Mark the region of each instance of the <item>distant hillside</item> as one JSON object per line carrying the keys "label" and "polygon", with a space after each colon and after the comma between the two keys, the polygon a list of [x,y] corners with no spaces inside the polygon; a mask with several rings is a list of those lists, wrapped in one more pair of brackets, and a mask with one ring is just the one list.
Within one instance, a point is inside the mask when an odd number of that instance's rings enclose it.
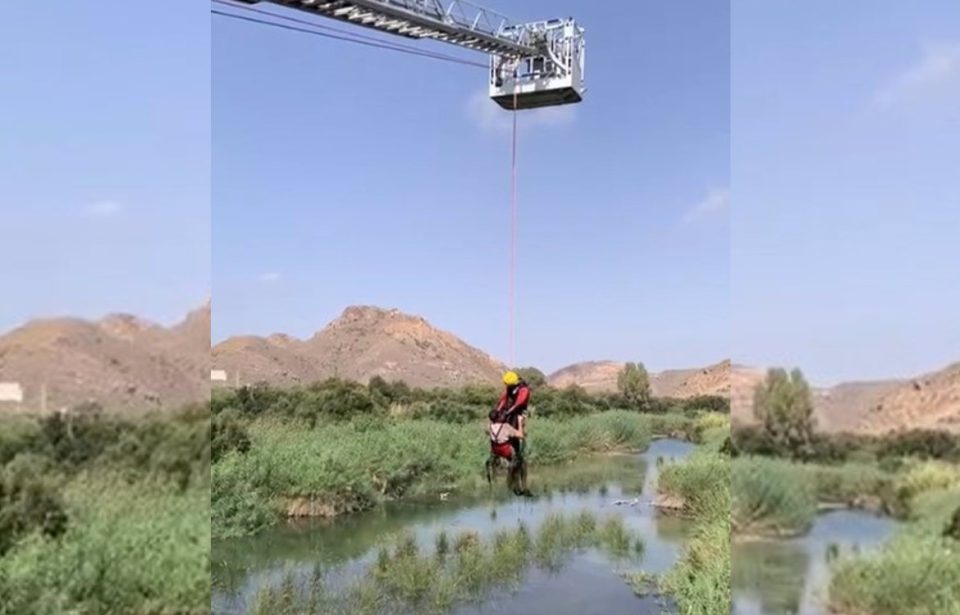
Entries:
{"label": "distant hillside", "polygon": [[[819,429],[830,432],[882,433],[894,430],[917,428],[942,429],[960,432],[960,362],[937,372],[912,380],[890,380],[844,383],[831,387],[814,389],[815,414]],[[733,369],[731,407],[734,424],[750,424],[756,422],[753,413],[753,394],[756,386],[763,382],[766,372],[764,368],[737,366]]]}
{"label": "distant hillside", "polygon": [[698,369],[684,378],[676,388],[669,391],[669,397],[682,398],[687,398],[706,395],[729,397],[730,391],[731,364],[728,359],[704,368]]}
{"label": "distant hillside", "polygon": [[377,375],[389,380],[402,380],[411,386],[428,388],[451,387],[480,383],[497,384],[506,367],[500,362],[449,333],[439,330],[420,317],[371,306],[354,306],[346,309],[339,317],[309,339],[303,340],[280,334],[265,337],[245,336],[231,338],[213,347],[214,368],[226,370],[229,382],[238,376],[245,383],[262,381],[278,385],[305,383],[335,377],[364,382]]}
{"label": "distant hillside", "polygon": [[944,369],[901,384],[893,390],[886,392],[875,405],[871,405],[868,416],[862,418],[857,428],[864,431],[881,432],[908,426],[930,429],[941,429],[960,433],[960,361]]}
{"label": "distant hillside", "polygon": [[[651,388],[654,395],[660,397],[686,398],[703,395],[725,396],[729,394],[730,361],[726,360],[716,364],[701,368],[669,370],[650,374]],[[548,377],[548,383],[561,389],[575,383],[592,393],[607,392],[617,391],[617,378],[623,367],[623,363],[608,361],[594,361],[574,364],[557,371]]]}
{"label": "distant hillside", "polygon": [[608,361],[588,361],[574,364],[561,369],[547,376],[547,381],[549,385],[559,388],[565,388],[572,385],[577,385],[592,393],[611,392],[617,390],[617,378],[623,367],[623,363]]}
{"label": "distant hillside", "polygon": [[172,407],[207,399],[209,391],[210,304],[191,312],[180,324],[167,328],[127,314],[115,314],[98,321],[69,318],[37,319],[0,336],[0,382],[18,382],[24,393],[23,403],[0,402],[0,410],[18,409],[39,410],[45,384],[48,411],[93,400],[110,409],[142,410]]}

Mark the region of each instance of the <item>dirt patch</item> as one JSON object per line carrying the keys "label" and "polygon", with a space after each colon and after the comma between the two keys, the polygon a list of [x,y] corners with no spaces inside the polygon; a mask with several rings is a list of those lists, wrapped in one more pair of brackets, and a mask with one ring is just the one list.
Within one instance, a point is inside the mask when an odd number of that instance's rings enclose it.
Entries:
{"label": "dirt patch", "polygon": [[299,497],[288,501],[285,507],[285,513],[288,518],[304,518],[308,517],[331,518],[337,516],[339,512],[336,508],[327,502],[315,500],[311,498]]}
{"label": "dirt patch", "polygon": [[666,494],[658,494],[653,503],[654,507],[662,511],[668,512],[679,513],[684,511],[686,507],[686,501],[681,497],[676,495]]}

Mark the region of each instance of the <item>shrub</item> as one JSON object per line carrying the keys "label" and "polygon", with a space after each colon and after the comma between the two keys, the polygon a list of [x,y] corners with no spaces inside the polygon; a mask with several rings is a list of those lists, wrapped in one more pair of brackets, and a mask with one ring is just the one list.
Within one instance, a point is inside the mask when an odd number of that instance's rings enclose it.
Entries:
{"label": "shrub", "polygon": [[213,461],[217,461],[231,450],[242,454],[247,452],[251,445],[248,433],[241,423],[239,411],[231,408],[225,410],[214,417],[212,425],[211,450]]}
{"label": "shrub", "polygon": [[804,459],[812,455],[812,442],[815,425],[813,400],[810,388],[800,371],[795,369],[790,375],[783,369],[770,369],[764,382],[756,388],[754,399],[754,413],[769,436],[777,446],[790,452],[793,457]]}
{"label": "shrub", "polygon": [[732,461],[732,499],[731,518],[734,530],[743,533],[767,535],[791,535],[801,533],[808,529],[816,512],[817,504],[815,485],[809,473],[802,467],[786,461],[759,457],[740,457]]}
{"label": "shrub", "polygon": [[960,484],[960,468],[953,465],[932,461],[927,461],[912,465],[898,476],[894,484],[897,501],[902,510],[911,511],[913,500],[918,496],[925,493],[950,488]]}
{"label": "shrub", "polygon": [[668,464],[661,470],[658,480],[658,491],[663,494],[677,497],[683,501],[685,511],[699,517],[721,517],[729,514],[730,502],[731,465],[729,460],[717,453],[699,452],[682,462]]}
{"label": "shrub", "polygon": [[618,375],[617,384],[618,391],[631,405],[637,408],[645,408],[649,403],[651,396],[651,390],[649,376],[643,363],[626,363],[622,370]]}
{"label": "shrub", "polygon": [[880,447],[879,454],[883,456],[897,456],[904,457],[908,456],[919,457],[923,459],[939,459],[953,461],[960,461],[960,437],[944,431],[918,429],[894,434],[883,440]]}
{"label": "shrub", "polygon": [[64,503],[56,488],[45,481],[40,473],[51,466],[45,458],[30,453],[24,453],[17,456],[4,467],[0,473],[0,557],[21,538],[36,530],[49,537],[55,538],[63,534],[67,527],[67,517]]}

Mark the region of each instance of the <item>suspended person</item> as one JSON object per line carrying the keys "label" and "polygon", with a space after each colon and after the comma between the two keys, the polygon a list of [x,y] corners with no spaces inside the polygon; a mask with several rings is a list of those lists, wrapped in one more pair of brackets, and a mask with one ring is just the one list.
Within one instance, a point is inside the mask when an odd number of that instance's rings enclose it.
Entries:
{"label": "suspended person", "polygon": [[526,466],[524,456],[524,448],[526,436],[526,414],[530,399],[529,385],[515,372],[509,371],[503,375],[505,390],[496,407],[490,414],[491,458],[488,462],[488,478],[490,474],[490,466],[496,457],[506,458],[510,463],[510,473],[512,486],[516,495],[531,495],[526,486]]}

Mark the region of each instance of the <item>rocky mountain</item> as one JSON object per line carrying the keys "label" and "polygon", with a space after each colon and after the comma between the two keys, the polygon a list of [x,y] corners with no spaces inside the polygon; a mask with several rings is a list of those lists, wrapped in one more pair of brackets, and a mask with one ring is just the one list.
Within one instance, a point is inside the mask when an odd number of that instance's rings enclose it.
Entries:
{"label": "rocky mountain", "polygon": [[857,426],[859,430],[873,432],[883,432],[908,426],[929,429],[941,429],[960,433],[960,361],[943,369],[906,382],[902,382],[892,390],[886,391],[876,404],[870,405],[868,414],[862,418]]}
{"label": "rocky mountain", "polygon": [[[666,370],[662,372],[650,374],[651,389],[655,396],[662,397],[687,398],[702,395],[712,395],[725,396],[729,394],[730,360],[725,360],[719,363],[701,368]],[[562,389],[575,383],[590,392],[613,392],[617,390],[617,378],[623,367],[623,363],[608,361],[595,361],[572,364],[548,376],[548,383]]]}
{"label": "rocky mountain", "polygon": [[165,327],[128,314],[112,314],[98,321],[69,318],[36,319],[0,336],[0,382],[17,383],[23,392],[23,402],[0,401],[0,409],[40,410],[44,403],[49,411],[95,400],[106,408],[122,410],[143,410],[174,407],[207,399],[209,392],[209,343],[210,307],[208,303],[186,316],[185,320],[171,327]]}
{"label": "rocky mountain", "polygon": [[228,381],[252,382],[263,381],[278,385],[303,384],[334,377],[365,382],[377,375],[389,380],[402,380],[411,386],[428,388],[459,386],[480,383],[498,383],[505,366],[500,362],[449,333],[436,328],[421,317],[409,315],[396,310],[367,306],[354,306],[346,309],[339,317],[308,339],[302,340],[281,334],[264,337],[248,336],[232,337],[213,347],[214,368],[226,371]]}

